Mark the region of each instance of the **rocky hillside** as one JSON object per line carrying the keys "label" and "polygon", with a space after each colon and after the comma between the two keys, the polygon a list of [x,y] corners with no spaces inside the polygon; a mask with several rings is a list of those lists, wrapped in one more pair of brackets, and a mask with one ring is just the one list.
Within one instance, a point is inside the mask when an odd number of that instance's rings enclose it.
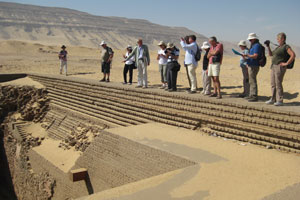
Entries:
{"label": "rocky hillside", "polygon": [[141,37],[153,50],[159,40],[178,42],[179,38],[188,34],[194,34],[198,36],[198,43],[203,42],[207,38],[186,28],[178,27],[171,27],[158,25],[145,20],[114,17],[105,17],[92,15],[87,13],[69,9],[61,8],[47,7],[1,2],[0,3],[0,40],[11,40],[34,41],[47,44],[64,44],[69,45],[95,47],[103,40],[107,41],[113,48],[123,48],[128,44],[135,44],[137,38]]}

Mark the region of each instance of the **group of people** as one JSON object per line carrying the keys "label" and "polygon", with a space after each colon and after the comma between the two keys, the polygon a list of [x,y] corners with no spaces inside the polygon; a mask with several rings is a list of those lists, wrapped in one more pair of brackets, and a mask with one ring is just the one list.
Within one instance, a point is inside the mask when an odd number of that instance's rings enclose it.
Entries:
{"label": "group of people", "polygon": [[[203,87],[202,94],[219,99],[222,99],[221,89],[221,85],[219,77],[223,58],[223,53],[224,49],[222,43],[218,42],[216,37],[210,37],[208,41],[203,42],[203,44],[200,48],[197,44],[195,35],[191,35],[180,39],[180,45],[185,52],[184,65],[186,69],[189,85],[188,92],[193,95],[197,90],[197,79],[196,70],[201,56],[201,52],[204,52],[202,63],[202,79]],[[243,92],[238,96],[246,99],[250,102],[258,101],[258,92],[257,75],[261,67],[266,64],[265,47],[259,41],[258,36],[254,33],[250,33],[247,39],[251,45],[248,49],[246,40],[241,40],[238,44],[241,50],[240,66],[242,71],[243,79]],[[287,67],[293,64],[296,55],[290,46],[286,44],[286,33],[278,33],[277,38],[278,46],[272,51],[270,47],[270,42],[265,42],[269,55],[272,56],[271,75],[271,81],[272,97],[265,103],[279,106],[283,105],[283,91],[282,82]],[[135,47],[128,45],[126,54],[123,56],[125,65],[123,72],[124,84],[132,85],[133,75],[133,70],[136,69],[138,73],[137,88],[148,89],[148,83],[147,68],[150,64],[150,53],[147,45],[143,44],[143,40],[139,39]],[[159,88],[172,92],[177,91],[177,76],[181,66],[178,61],[180,50],[172,43],[166,43],[161,41],[157,44],[160,48],[157,53],[157,57],[162,86]],[[111,64],[114,53],[112,49],[103,41],[99,44],[103,48],[101,56],[101,64],[103,76],[102,82],[109,82]],[[63,68],[67,75],[67,53],[66,48],[63,44],[62,51],[58,54],[61,61],[60,74]],[[129,71],[129,79],[127,82],[127,75]],[[213,93],[211,88],[213,82]]]}

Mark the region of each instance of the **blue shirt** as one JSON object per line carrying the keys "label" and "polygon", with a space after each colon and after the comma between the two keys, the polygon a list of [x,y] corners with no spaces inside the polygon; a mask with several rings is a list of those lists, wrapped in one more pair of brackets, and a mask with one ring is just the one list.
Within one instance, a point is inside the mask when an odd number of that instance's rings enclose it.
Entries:
{"label": "blue shirt", "polygon": [[257,59],[249,58],[247,59],[247,63],[250,67],[253,66],[259,66],[259,57],[261,54],[261,47],[259,43],[255,43],[252,47],[249,52],[249,55],[259,54],[258,55]]}
{"label": "blue shirt", "polygon": [[[244,59],[242,56],[240,59],[240,67],[245,67],[247,64],[247,59]],[[248,49],[244,49],[242,52],[243,55],[245,55],[249,54],[249,49],[247,48]]]}
{"label": "blue shirt", "polygon": [[185,56],[184,64],[187,65],[194,64],[192,65],[197,66],[198,64],[196,60],[195,61],[195,56],[197,52],[197,46],[196,42],[190,43],[192,44],[187,44],[183,41],[180,42],[180,43],[183,49],[186,51]]}

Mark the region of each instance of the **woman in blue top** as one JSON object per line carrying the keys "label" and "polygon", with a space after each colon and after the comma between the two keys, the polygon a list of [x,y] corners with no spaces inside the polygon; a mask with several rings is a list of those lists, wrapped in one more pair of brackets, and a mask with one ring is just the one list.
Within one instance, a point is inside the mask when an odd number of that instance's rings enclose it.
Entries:
{"label": "woman in blue top", "polygon": [[[242,70],[243,78],[243,93],[238,95],[240,96],[238,97],[244,98],[249,96],[249,77],[247,65],[247,60],[242,57],[240,59],[240,66]],[[241,50],[242,50],[242,54],[245,55],[249,54],[249,48],[248,50],[246,42],[245,40],[241,40],[238,44]]]}
{"label": "woman in blue top", "polygon": [[262,49],[257,36],[255,33],[250,33],[247,40],[249,40],[251,44],[251,47],[248,55],[243,55],[244,60],[245,59],[247,59],[248,72],[249,76],[249,80],[250,88],[249,97],[247,98],[249,102],[254,102],[258,101],[258,94],[257,77],[257,73],[258,75],[260,65],[259,64],[259,55],[261,55],[261,53]]}

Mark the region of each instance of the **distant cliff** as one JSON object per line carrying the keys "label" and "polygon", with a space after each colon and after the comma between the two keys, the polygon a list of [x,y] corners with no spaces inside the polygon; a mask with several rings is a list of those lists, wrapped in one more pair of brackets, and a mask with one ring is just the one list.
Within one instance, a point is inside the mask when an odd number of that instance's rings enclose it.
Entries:
{"label": "distant cliff", "polygon": [[156,44],[161,40],[174,42],[178,44],[180,37],[190,34],[195,34],[198,38],[199,44],[208,38],[204,36],[196,33],[186,28],[180,27],[171,27],[155,24],[145,20],[135,19],[131,19],[116,17],[105,17],[92,15],[87,13],[64,8],[44,7],[12,3],[0,2],[0,40],[12,40],[35,41],[48,44],[64,44],[69,45],[95,47],[103,40],[107,41],[111,47],[120,49],[125,47],[129,44],[135,44],[137,39],[141,37],[149,45],[151,49],[157,48]]}

